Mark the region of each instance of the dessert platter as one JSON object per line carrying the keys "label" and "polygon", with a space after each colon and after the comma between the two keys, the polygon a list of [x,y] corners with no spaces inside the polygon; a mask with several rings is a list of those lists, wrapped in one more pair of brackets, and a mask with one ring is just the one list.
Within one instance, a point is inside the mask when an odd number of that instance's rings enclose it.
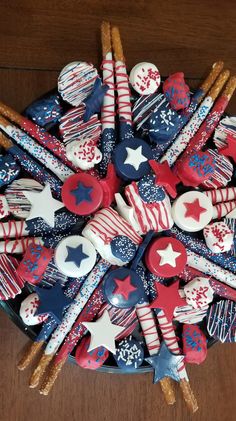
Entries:
{"label": "dessert platter", "polygon": [[0,158],[0,292],[1,306],[13,320],[32,340],[16,366],[22,371],[32,363],[32,373],[28,383],[31,388],[38,387],[41,394],[48,395],[67,360],[72,360],[82,368],[117,373],[140,373],[153,370],[153,382],[159,384],[168,405],[175,404],[175,381],[179,384],[185,402],[190,411],[195,412],[198,406],[187,372],[188,364],[204,364],[209,347],[216,342],[236,342],[236,268],[235,245],[236,195],[235,176],[236,154],[236,117],[226,116],[225,111],[236,87],[236,79],[221,61],[209,65],[208,74],[197,90],[192,94],[180,70],[163,80],[156,64],[141,61],[127,72],[119,29],[104,21],[101,26],[102,53],[103,57],[100,70],[88,62],[76,61],[67,64],[58,75],[57,89],[33,102],[22,115],[0,102],[0,143],[2,150]]}

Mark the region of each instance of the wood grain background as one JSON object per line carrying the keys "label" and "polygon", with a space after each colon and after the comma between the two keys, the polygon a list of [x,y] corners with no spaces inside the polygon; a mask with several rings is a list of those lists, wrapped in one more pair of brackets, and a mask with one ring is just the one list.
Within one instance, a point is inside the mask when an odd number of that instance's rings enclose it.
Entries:
{"label": "wood grain background", "polygon": [[[234,1],[204,0],[197,1],[123,0],[112,1],[96,0],[20,0],[0,0],[0,99],[20,111],[35,98],[55,86],[58,72],[67,63],[74,60],[88,60],[99,66],[101,58],[99,28],[102,19],[108,19],[120,26],[128,69],[139,61],[152,61],[158,66],[163,76],[176,71],[183,71],[190,84],[194,87],[198,85],[214,61],[223,59],[232,72],[236,74],[236,52],[235,48],[236,28],[236,10]],[[200,409],[193,417],[186,412],[178,387],[176,391],[178,400],[176,405],[170,408],[166,406],[160,391],[159,385],[152,385],[152,375],[112,375],[89,372],[67,364],[48,398],[40,396],[37,391],[28,389],[27,383],[30,371],[22,373],[17,371],[16,364],[21,350],[27,341],[26,337],[15,327],[5,314],[0,313],[0,345],[1,349],[0,368],[0,421],[54,421],[59,420],[116,421],[124,419],[128,421],[147,421],[151,419],[170,421],[185,421],[193,419],[197,421],[230,421],[235,419],[236,403],[234,396],[236,385],[236,345],[217,345],[210,351],[206,362],[200,366],[190,366],[188,370],[192,385],[199,402]],[[227,110],[233,114],[236,110],[236,96]]]}

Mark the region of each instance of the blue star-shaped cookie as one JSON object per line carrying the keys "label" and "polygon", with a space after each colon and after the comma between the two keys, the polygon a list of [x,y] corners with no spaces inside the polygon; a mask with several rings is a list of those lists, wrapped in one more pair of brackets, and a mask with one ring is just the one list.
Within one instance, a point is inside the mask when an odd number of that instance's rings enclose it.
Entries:
{"label": "blue star-shaped cookie", "polygon": [[62,322],[64,309],[73,303],[73,299],[67,297],[64,293],[60,284],[56,283],[54,286],[49,289],[37,287],[36,286],[35,290],[39,297],[40,303],[38,308],[36,312],[37,315],[46,314],[50,314],[55,320],[58,324]]}
{"label": "blue star-shaped cookie", "polygon": [[145,359],[154,369],[154,378],[153,382],[156,383],[163,379],[165,377],[169,377],[178,382],[180,381],[179,373],[178,372],[178,368],[180,364],[184,358],[184,355],[176,355],[171,353],[167,347],[163,340],[160,350],[158,354],[154,356]]}
{"label": "blue star-shaped cookie", "polygon": [[81,262],[85,259],[89,257],[89,256],[83,252],[82,245],[81,243],[79,246],[75,247],[66,246],[68,254],[65,260],[65,262],[73,262],[79,269]]}
{"label": "blue star-shaped cookie", "polygon": [[93,187],[88,187],[83,184],[84,183],[79,182],[77,188],[73,190],[71,190],[71,194],[74,196],[75,196],[76,201],[76,205],[78,205],[84,201],[87,202],[92,202],[91,193],[93,191]]}

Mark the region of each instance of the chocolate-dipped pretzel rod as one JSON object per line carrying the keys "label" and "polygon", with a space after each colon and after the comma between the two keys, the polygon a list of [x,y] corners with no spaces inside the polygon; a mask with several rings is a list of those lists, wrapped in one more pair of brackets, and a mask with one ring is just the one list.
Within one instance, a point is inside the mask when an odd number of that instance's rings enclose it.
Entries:
{"label": "chocolate-dipped pretzel rod", "polygon": [[[164,311],[159,309],[158,310],[154,310],[156,314],[157,320],[159,324],[163,338],[166,344],[169,349],[173,354],[177,355],[181,354],[181,352],[177,339],[174,327],[172,322],[168,320]],[[182,391],[183,397],[185,401],[187,406],[192,413],[196,412],[198,408],[198,404],[191,388],[186,370],[184,360],[178,365],[178,370],[180,382],[180,386]],[[150,295],[152,299],[156,299],[156,294],[154,291],[155,288],[150,288]],[[157,276],[155,280],[158,280]]]}
{"label": "chocolate-dipped pretzel rod", "polygon": [[[19,370],[23,370],[27,368],[34,358],[39,352],[43,347],[50,336],[57,326],[56,320],[50,315],[43,324],[41,329],[34,342],[30,344],[29,348],[26,351],[19,362],[17,366]],[[77,278],[67,285],[64,291],[68,298],[74,298],[78,292],[82,284],[86,277],[80,277],[82,278]]]}
{"label": "chocolate-dipped pretzel rod", "polygon": [[62,182],[58,178],[46,171],[44,167],[41,165],[26,152],[16,145],[12,144],[14,143],[2,133],[0,131],[0,145],[5,149],[17,160],[21,167],[37,181],[43,185],[49,183],[52,190],[54,194],[57,198],[60,198],[61,192]]}
{"label": "chocolate-dipped pretzel rod", "polygon": [[27,238],[22,237],[24,238],[19,238],[11,241],[11,240],[0,241],[0,253],[12,254],[12,253],[16,254],[20,254],[24,253],[30,244],[39,244],[43,245],[44,243],[42,238],[38,237],[25,237]]}
{"label": "chocolate-dipped pretzel rod", "polygon": [[170,147],[161,159],[161,162],[167,161],[170,166],[172,166],[178,158],[179,155],[184,151],[191,139],[195,134],[204,120],[211,109],[213,105],[215,100],[219,94],[222,88],[230,76],[230,72],[228,70],[224,70],[220,75],[212,87],[209,93],[197,110],[195,112],[190,120],[177,137],[174,141]]}
{"label": "chocolate-dipped pretzel rod", "polygon": [[236,199],[236,187],[227,187],[225,188],[209,190],[202,193],[206,194],[209,197],[212,202],[212,204],[215,204],[221,202],[225,202],[232,201]]}
{"label": "chocolate-dipped pretzel rod", "polygon": [[182,116],[178,125],[176,125],[176,129],[171,137],[167,143],[160,144],[156,145],[153,149],[154,159],[158,160],[163,154],[168,147],[169,147],[180,131],[188,122],[207,93],[212,86],[216,79],[218,77],[224,66],[224,62],[220,61],[213,64],[212,68],[209,74],[197,90],[193,96],[190,104],[188,108],[184,110],[178,115]]}
{"label": "chocolate-dipped pretzel rod", "polygon": [[78,172],[78,168],[74,167],[72,163],[68,160],[66,156],[66,152],[64,144],[54,136],[50,134],[43,128],[39,126],[35,123],[23,116],[13,109],[0,101],[0,114],[9,120],[17,125],[46,148],[51,151],[52,154],[57,157],[69,167]]}
{"label": "chocolate-dipped pretzel rod", "polygon": [[108,164],[111,162],[111,157],[113,149],[115,145],[116,140],[115,121],[115,95],[114,72],[114,64],[112,52],[111,39],[111,30],[109,22],[103,22],[101,28],[101,36],[103,55],[103,59],[102,63],[101,68],[103,72],[103,83],[109,86],[109,88],[104,97],[101,112],[102,131],[100,143],[100,149],[103,155],[102,161],[99,165],[99,169],[102,176],[106,174]]}
{"label": "chocolate-dipped pretzel rod", "polygon": [[63,342],[66,336],[69,332],[77,318],[83,309],[90,297],[101,281],[107,270],[109,269],[110,265],[108,262],[103,259],[101,259],[93,269],[89,275],[84,282],[80,290],[75,298],[75,302],[71,305],[70,305],[65,314],[62,322],[56,329],[48,343],[42,356],[30,379],[30,387],[34,388],[38,385],[44,373],[60,346]]}
{"label": "chocolate-dipped pretzel rod", "polygon": [[129,139],[133,137],[132,122],[132,116],[129,85],[127,71],[125,63],[125,58],[123,53],[123,49],[121,41],[119,29],[116,27],[112,27],[112,44],[114,53],[115,61],[116,83],[118,98],[119,127],[120,131],[119,135],[121,140]]}
{"label": "chocolate-dipped pretzel rod", "polygon": [[[180,159],[181,161],[184,159],[194,151],[198,151],[202,149],[213,132],[216,127],[230,100],[236,88],[236,76],[232,76],[229,80],[223,92],[217,100],[214,105],[211,111],[197,132],[192,138],[186,148],[186,149]],[[178,166],[178,160],[177,163]]]}
{"label": "chocolate-dipped pretzel rod", "polygon": [[86,327],[81,323],[93,320],[97,315],[98,319],[107,309],[112,323],[126,328],[117,336],[116,341],[132,333],[137,324],[137,320],[134,309],[119,309],[107,304],[102,305],[104,301],[103,290],[102,286],[100,284],[91,297],[76,321],[68,336],[66,338],[58,353],[55,357],[50,367],[48,374],[44,380],[40,390],[40,394],[48,395],[69,355],[73,350],[77,344],[87,331]]}
{"label": "chocolate-dipped pretzel rod", "polygon": [[[148,351],[149,355],[151,356],[155,355],[159,352],[160,348],[160,342],[158,333],[154,317],[152,311],[149,307],[149,302],[144,302],[141,304],[136,304],[136,311],[142,330]],[[171,379],[165,376],[160,382],[161,388],[166,400],[167,404],[171,405],[175,403],[175,394],[172,385]]]}
{"label": "chocolate-dipped pretzel rod", "polygon": [[36,142],[33,138],[7,120],[0,114],[0,127],[12,140],[18,144],[40,162],[54,174],[59,180],[63,181],[75,172],[68,167],[43,147]]}
{"label": "chocolate-dipped pretzel rod", "polygon": [[219,281],[233,288],[236,288],[236,275],[231,272],[228,271],[213,263],[202,256],[195,253],[191,251],[187,250],[187,264],[191,267],[197,269],[206,274],[212,276]]}

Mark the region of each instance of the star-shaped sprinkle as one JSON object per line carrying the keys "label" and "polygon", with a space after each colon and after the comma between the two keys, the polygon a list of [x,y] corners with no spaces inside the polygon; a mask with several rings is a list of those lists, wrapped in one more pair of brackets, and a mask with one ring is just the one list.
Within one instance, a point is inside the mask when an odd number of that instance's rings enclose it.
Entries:
{"label": "star-shaped sprinkle", "polygon": [[83,322],[82,324],[89,330],[91,334],[91,338],[90,345],[88,351],[89,352],[98,347],[103,345],[107,349],[114,354],[116,353],[115,338],[126,328],[114,324],[111,322],[108,311],[106,309],[103,314],[97,321],[93,322]]}
{"label": "star-shaped sprinkle", "polygon": [[164,249],[155,251],[157,252],[157,253],[161,258],[159,265],[162,266],[167,264],[173,267],[176,267],[176,260],[181,254],[181,253],[174,251],[171,244],[167,244],[169,245]]}
{"label": "star-shaped sprinkle", "polygon": [[128,164],[130,165],[137,171],[142,163],[148,161],[148,160],[142,153],[142,146],[137,147],[139,148],[134,149],[127,147],[126,148],[127,156],[124,162],[124,164]]}
{"label": "star-shaped sprinkle", "polygon": [[90,187],[86,186],[81,182],[79,182],[77,188],[73,190],[71,190],[71,194],[75,197],[76,203],[76,205],[78,205],[84,201],[87,202],[92,202],[91,194],[93,190],[93,187]]}
{"label": "star-shaped sprinkle", "polygon": [[180,297],[179,292],[179,281],[176,281],[171,285],[167,287],[159,283],[155,282],[155,288],[157,293],[157,297],[154,300],[149,306],[151,308],[164,310],[163,311],[168,321],[170,321],[173,319],[173,315],[174,311],[177,306],[185,306],[186,304],[186,300]]}
{"label": "star-shaped sprinkle", "polygon": [[61,323],[63,318],[63,313],[66,307],[67,307],[73,303],[73,299],[68,298],[63,292],[61,285],[57,282],[54,286],[49,289],[37,287],[36,286],[35,290],[39,297],[40,302],[35,315],[50,314],[54,318],[57,323]]}
{"label": "star-shaped sprinkle", "polygon": [[236,136],[229,135],[228,134],[226,138],[227,142],[227,146],[223,148],[220,149],[219,152],[220,153],[225,156],[230,157],[232,158],[235,163],[236,163]]}
{"label": "star-shaped sprinkle", "polygon": [[72,262],[79,268],[80,268],[81,262],[85,259],[89,257],[88,255],[84,253],[82,248],[82,244],[80,244],[80,245],[74,248],[75,247],[66,246],[66,247],[68,254],[65,260],[65,262]]}
{"label": "star-shaped sprinkle", "polygon": [[54,227],[55,223],[55,212],[60,209],[64,207],[63,203],[53,198],[49,184],[47,184],[41,192],[37,192],[23,191],[23,193],[28,200],[31,204],[30,213],[26,220],[31,220],[35,218],[42,218],[50,227]]}
{"label": "star-shaped sprinkle", "polygon": [[83,118],[84,122],[87,122],[92,116],[92,115],[100,113],[103,102],[104,97],[109,88],[109,86],[101,83],[101,79],[97,78],[94,84],[93,90],[92,92],[89,96],[84,102],[85,106],[85,113]]}
{"label": "star-shaped sprinkle", "polygon": [[121,182],[119,178],[117,177],[114,165],[110,162],[108,165],[106,177],[98,181],[102,187],[103,191],[103,197],[102,206],[105,207],[109,207],[113,201],[116,193],[119,191],[120,186]]}
{"label": "star-shaped sprinkle", "polygon": [[180,365],[184,359],[184,355],[176,355],[170,352],[166,345],[164,340],[161,345],[159,353],[156,355],[145,359],[154,369],[154,378],[153,382],[156,383],[166,377],[169,377],[178,382],[180,381],[180,378],[178,369]]}
{"label": "star-shaped sprinkle", "polygon": [[198,222],[200,221],[201,215],[201,214],[206,212],[207,210],[207,209],[201,206],[199,200],[200,199],[196,199],[192,202],[185,202],[184,205],[186,209],[185,215],[183,215],[187,218],[191,218]]}
{"label": "star-shaped sprinkle", "polygon": [[115,278],[114,281],[116,285],[116,287],[113,292],[114,294],[123,296],[125,300],[128,300],[129,296],[132,292],[137,290],[137,288],[132,285],[131,280],[131,276],[129,275],[123,279],[119,279]]}
{"label": "star-shaped sprinkle", "polygon": [[176,185],[180,183],[180,179],[172,172],[167,161],[162,162],[164,163],[159,163],[154,160],[150,160],[149,163],[156,176],[156,180],[155,181],[156,185],[160,185],[164,187],[169,195],[173,198],[175,198],[177,194],[176,187]]}

